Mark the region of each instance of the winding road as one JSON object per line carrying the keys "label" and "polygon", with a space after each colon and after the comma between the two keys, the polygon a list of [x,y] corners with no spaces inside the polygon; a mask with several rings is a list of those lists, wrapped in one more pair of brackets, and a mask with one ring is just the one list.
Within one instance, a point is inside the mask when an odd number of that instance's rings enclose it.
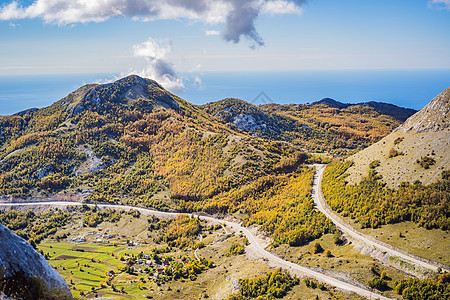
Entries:
{"label": "winding road", "polygon": [[[214,218],[209,216],[199,215],[193,215],[207,221],[218,224],[226,224],[227,228],[231,228],[236,232],[242,232],[247,238],[249,242],[249,246],[254,248],[256,252],[261,258],[265,259],[278,267],[281,267],[312,278],[340,289],[356,293],[364,297],[371,299],[376,299],[374,298],[385,300],[390,299],[374,292],[323,274],[310,269],[285,260],[269,252],[260,244],[252,233],[246,228],[237,223]],[[172,212],[165,212],[144,208],[131,206],[112,204],[96,204],[100,208],[109,208],[129,210],[132,209],[140,211],[144,215],[152,215],[163,218],[171,218],[175,217],[180,213]],[[42,206],[49,205],[55,207],[78,206],[83,205],[79,202],[61,201],[45,201],[43,202],[4,203],[0,203],[0,207],[31,206]]]}
{"label": "winding road", "polygon": [[313,184],[313,199],[318,209],[323,213],[343,232],[367,245],[374,247],[384,252],[387,252],[390,256],[394,256],[420,267],[434,271],[437,271],[439,267],[446,270],[445,266],[436,262],[427,261],[405,251],[401,250],[367,235],[357,231],[333,212],[330,207],[326,203],[326,201],[322,193],[321,185],[324,171],[326,165],[320,164],[315,164],[316,172]]}
{"label": "winding road", "polygon": [[[212,223],[225,225],[237,232],[242,232],[247,238],[249,242],[249,246],[254,248],[259,257],[264,259],[275,265],[318,280],[319,281],[336,287],[340,289],[356,293],[367,298],[390,299],[381,295],[371,291],[318,272],[291,262],[287,261],[272,253],[264,249],[264,247],[248,229],[235,222],[226,221],[209,216],[193,214],[195,216]],[[357,231],[335,214],[326,203],[321,190],[321,184],[325,165],[315,164],[316,172],[313,184],[313,198],[319,211],[323,213],[342,231],[351,237],[367,245],[374,247],[391,255],[398,257],[415,265],[435,271],[442,265],[427,261],[380,241],[370,236],[361,233]],[[129,210],[132,209],[140,211],[144,215],[153,215],[162,218],[171,218],[175,217],[180,213],[174,212],[164,212],[146,208],[123,205],[111,204],[96,204],[101,208],[109,208]],[[41,202],[0,203],[0,207],[29,206],[51,206],[56,207],[79,206],[83,203],[68,201],[44,201]]]}

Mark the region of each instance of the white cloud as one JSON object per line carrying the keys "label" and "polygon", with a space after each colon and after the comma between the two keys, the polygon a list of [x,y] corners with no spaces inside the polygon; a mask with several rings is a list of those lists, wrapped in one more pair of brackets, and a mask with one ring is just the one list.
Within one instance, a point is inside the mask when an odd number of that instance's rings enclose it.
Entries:
{"label": "white cloud", "polygon": [[450,10],[450,0],[431,0],[429,1],[428,2],[428,7],[431,8],[445,9]]}
{"label": "white cloud", "polygon": [[22,10],[15,1],[11,3],[2,7],[0,13],[0,20],[6,20],[19,19],[23,18],[21,12],[23,11]]}
{"label": "white cloud", "polygon": [[102,22],[110,18],[119,17],[130,18],[137,21],[151,21],[165,19],[178,19],[199,21],[208,24],[225,24],[225,29],[222,34],[225,39],[236,43],[240,41],[241,37],[246,37],[255,44],[262,45],[263,41],[256,31],[253,23],[259,14],[297,14],[301,13],[300,5],[306,0],[79,0],[75,1],[61,0],[36,0],[28,6],[22,6],[16,0],[4,5],[0,8],[0,20],[9,20],[35,18],[41,18],[44,22],[64,25],[78,23]]}
{"label": "white cloud", "polygon": [[136,57],[140,57],[145,59],[147,64],[143,69],[133,70],[128,74],[135,74],[143,77],[152,79],[156,81],[169,91],[175,92],[184,88],[184,84],[181,78],[178,77],[169,59],[172,48],[168,41],[160,41],[150,38],[147,41],[133,46],[133,55]]}
{"label": "white cloud", "polygon": [[205,32],[206,36],[213,36],[220,35],[220,32],[215,30],[206,30]]}
{"label": "white cloud", "polygon": [[273,14],[300,14],[302,13],[302,9],[294,3],[288,1],[280,0],[276,0],[272,1],[268,1],[263,3],[261,11],[262,13]]}
{"label": "white cloud", "polygon": [[199,90],[203,90],[205,87],[203,82],[201,78],[197,75],[194,78],[194,86],[198,88]]}

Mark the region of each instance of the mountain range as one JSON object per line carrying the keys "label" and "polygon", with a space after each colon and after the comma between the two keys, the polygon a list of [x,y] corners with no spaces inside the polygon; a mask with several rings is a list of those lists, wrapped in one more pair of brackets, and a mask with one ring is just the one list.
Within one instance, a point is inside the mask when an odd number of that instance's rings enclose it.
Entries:
{"label": "mountain range", "polygon": [[[125,195],[154,206],[163,207],[177,205],[169,199],[190,199],[203,200],[240,186],[261,176],[291,170],[305,159],[304,151],[329,151],[333,153],[347,153],[368,145],[380,139],[400,124],[401,120],[379,112],[370,105],[346,105],[341,109],[320,102],[308,105],[268,105],[259,107],[237,99],[227,99],[201,106],[193,105],[170,93],[154,81],[136,76],[129,76],[112,83],[99,85],[91,84],[82,87],[50,106],[42,109],[32,109],[10,116],[0,117],[0,194],[4,197],[22,198],[56,196],[97,199],[115,201]],[[410,111],[398,107],[401,115]],[[117,182],[117,189],[110,185]]]}

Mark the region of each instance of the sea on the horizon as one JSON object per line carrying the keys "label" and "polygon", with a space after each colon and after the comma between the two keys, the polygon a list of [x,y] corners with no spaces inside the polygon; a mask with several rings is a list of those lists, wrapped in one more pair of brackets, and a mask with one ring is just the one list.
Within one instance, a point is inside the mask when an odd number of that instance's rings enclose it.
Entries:
{"label": "sea on the horizon", "polygon": [[[372,101],[385,102],[408,108],[421,109],[438,94],[450,86],[450,70],[381,70],[359,71],[294,71],[240,72],[218,72],[186,73],[180,74],[186,87],[182,90],[173,92],[178,96],[194,104],[202,104],[227,98],[238,98],[257,105],[272,102],[282,104],[288,104],[292,103],[301,104],[314,102],[328,97],[344,103],[354,103]],[[93,83],[107,79],[117,78],[117,74],[72,74],[70,75],[32,75],[0,76],[0,115],[9,115],[26,109],[35,107],[39,108],[48,106],[64,97],[84,84]],[[200,78],[202,83],[193,79]]]}

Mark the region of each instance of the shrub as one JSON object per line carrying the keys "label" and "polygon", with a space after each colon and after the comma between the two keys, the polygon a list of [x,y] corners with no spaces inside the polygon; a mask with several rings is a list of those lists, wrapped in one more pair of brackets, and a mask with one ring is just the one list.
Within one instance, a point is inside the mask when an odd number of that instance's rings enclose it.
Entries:
{"label": "shrub", "polygon": [[307,287],[315,289],[316,288],[318,284],[316,283],[318,282],[313,279],[306,278],[305,280],[305,284]]}
{"label": "shrub", "polygon": [[203,241],[198,242],[195,246],[195,248],[200,249],[204,248],[205,246],[205,245]]}
{"label": "shrub", "polygon": [[334,239],[334,244],[337,245],[342,245],[344,242],[342,235],[340,233],[336,233],[338,234],[335,234]]}
{"label": "shrub", "polygon": [[261,276],[251,279],[239,279],[240,288],[239,291],[239,295],[232,295],[229,299],[237,300],[238,299],[246,299],[250,298],[265,299],[282,298],[291,288],[299,283],[299,280],[295,277],[291,277],[289,273],[285,270],[277,269],[273,271]]}
{"label": "shrub", "polygon": [[421,280],[414,278],[398,281],[396,282],[395,291],[405,299],[410,300],[417,300],[440,299],[448,299],[448,295],[450,294],[450,273],[445,273],[443,274],[437,275],[432,278]]}
{"label": "shrub", "polygon": [[320,244],[321,243],[316,242],[314,245],[313,252],[315,254],[323,252],[324,250]]}
{"label": "shrub", "polygon": [[226,255],[228,256],[235,255],[239,255],[244,253],[245,251],[244,246],[237,242],[234,242],[230,247]]}
{"label": "shrub", "polygon": [[404,155],[404,153],[393,148],[391,148],[388,154],[388,158],[396,157],[397,156]]}
{"label": "shrub", "polygon": [[425,169],[429,169],[430,166],[435,164],[436,162],[433,158],[428,156],[423,156],[425,157],[421,157],[420,161],[419,159],[415,162],[417,163],[422,167]]}
{"label": "shrub", "polygon": [[373,161],[369,164],[369,168],[373,169],[379,166],[380,166],[380,162],[379,160],[375,160]]}
{"label": "shrub", "polygon": [[369,287],[374,288],[380,290],[384,290],[388,288],[388,286],[387,281],[378,276],[374,276],[368,283]]}
{"label": "shrub", "polygon": [[404,140],[404,137],[399,137],[394,140],[394,145],[396,145],[400,143]]}
{"label": "shrub", "polygon": [[37,249],[37,246],[34,240],[34,238],[33,240],[32,238],[28,240],[28,243],[35,249]]}

